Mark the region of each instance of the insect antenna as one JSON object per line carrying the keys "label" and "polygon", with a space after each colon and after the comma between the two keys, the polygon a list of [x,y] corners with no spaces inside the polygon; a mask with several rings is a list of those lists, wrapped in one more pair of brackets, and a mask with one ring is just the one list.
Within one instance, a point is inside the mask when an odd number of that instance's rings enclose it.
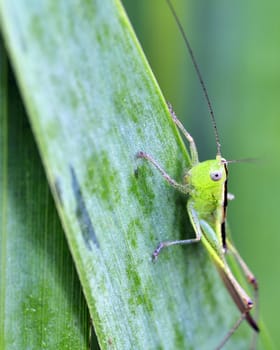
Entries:
{"label": "insect antenna", "polygon": [[244,158],[240,159],[230,160],[226,160],[223,162],[227,164],[236,163],[255,163],[260,161],[260,159],[256,158]]}
{"label": "insect antenna", "polygon": [[214,130],[217,148],[217,155],[221,156],[221,146],[217,128],[214,111],[210,100],[204,80],[203,80],[201,72],[198,64],[192,49],[189,41],[181,23],[177,14],[170,0],[166,0],[167,3],[174,18],[185,43],[188,51],[190,55],[191,60],[195,69],[198,79],[203,91],[203,93],[207,103]]}

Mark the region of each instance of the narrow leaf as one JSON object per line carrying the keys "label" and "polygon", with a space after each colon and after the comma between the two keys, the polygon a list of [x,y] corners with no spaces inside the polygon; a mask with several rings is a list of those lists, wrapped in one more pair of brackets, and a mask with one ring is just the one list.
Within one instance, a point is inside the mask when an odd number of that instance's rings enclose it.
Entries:
{"label": "narrow leaf", "polygon": [[[83,288],[101,349],[213,349],[238,319],[239,315],[206,253],[201,245],[166,250],[155,265],[151,261],[151,253],[159,241],[170,238],[189,237],[193,235],[185,208],[186,199],[171,189],[149,165],[135,159],[136,152],[143,150],[151,153],[173,177],[179,180],[188,164],[188,156],[168,113],[167,107],[135,37],[119,1],[99,0],[85,2],[65,1],[0,0],[2,27],[48,177]],[[251,329],[244,323],[229,343],[228,349],[246,348],[250,341]]]}
{"label": "narrow leaf", "polygon": [[1,148],[0,159],[0,242],[1,246],[0,273],[1,277],[0,292],[0,349],[88,349],[90,328],[89,316],[75,268],[68,250],[66,242],[36,147],[15,82],[12,76],[2,44],[0,43],[0,141]]}

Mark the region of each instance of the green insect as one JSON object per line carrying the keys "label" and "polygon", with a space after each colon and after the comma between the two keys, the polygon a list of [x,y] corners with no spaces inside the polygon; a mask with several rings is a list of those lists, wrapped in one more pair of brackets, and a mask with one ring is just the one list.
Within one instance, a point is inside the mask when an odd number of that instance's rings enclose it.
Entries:
{"label": "green insect", "polygon": [[[170,106],[170,113],[174,122],[185,137],[189,143],[191,158],[191,166],[184,178],[183,184],[178,183],[168,175],[168,174],[157,162],[151,155],[142,151],[137,153],[137,157],[149,161],[161,174],[168,183],[176,189],[183,193],[188,195],[187,211],[195,233],[195,238],[184,240],[166,241],[160,243],[153,253],[153,259],[156,259],[163,248],[174,245],[183,244],[190,244],[202,241],[205,247],[215,264],[221,277],[233,300],[240,311],[241,316],[222,340],[216,349],[221,349],[237,329],[245,318],[255,332],[259,332],[259,327],[250,312],[254,304],[251,299],[244,290],[234,276],[226,260],[226,254],[231,253],[237,261],[245,275],[248,281],[253,287],[257,297],[258,285],[256,279],[232,243],[227,235],[226,214],[228,201],[234,197],[227,192],[228,167],[226,166],[232,161],[226,161],[221,155],[221,149],[212,106],[203,80],[198,66],[188,40],[176,13],[170,1],[166,0],[179,28],[187,47],[204,93],[209,109],[215,133],[217,148],[217,154],[215,159],[199,162],[197,149],[194,141],[190,134],[186,131]],[[256,337],[254,337],[252,348],[256,346]]]}

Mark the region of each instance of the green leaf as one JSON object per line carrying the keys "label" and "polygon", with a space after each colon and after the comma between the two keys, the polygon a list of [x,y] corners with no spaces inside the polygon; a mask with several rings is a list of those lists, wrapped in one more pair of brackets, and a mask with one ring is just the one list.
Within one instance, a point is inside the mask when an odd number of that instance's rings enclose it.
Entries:
{"label": "green leaf", "polygon": [[[0,0],[0,11],[2,28],[36,139],[84,292],[101,349],[211,349],[218,345],[239,316],[212,263],[201,245],[172,248],[165,251],[155,265],[151,261],[151,254],[158,242],[170,238],[191,237],[193,232],[190,226],[185,208],[186,199],[169,187],[149,165],[135,159],[135,154],[141,149],[153,155],[171,175],[179,180],[188,164],[188,156],[169,115],[164,99],[150,70],[119,1],[115,0],[70,1]],[[228,349],[246,348],[250,342],[251,331],[245,322],[228,343]]]}
{"label": "green leaf", "polygon": [[0,86],[1,105],[0,116],[0,142],[1,146],[0,161],[1,166],[0,179],[0,216],[1,228],[0,241],[1,245],[0,328],[0,349],[88,349],[90,327],[88,312],[74,265],[71,259],[55,207],[44,173],[38,153],[23,107],[19,94],[7,62],[7,58],[1,43]]}

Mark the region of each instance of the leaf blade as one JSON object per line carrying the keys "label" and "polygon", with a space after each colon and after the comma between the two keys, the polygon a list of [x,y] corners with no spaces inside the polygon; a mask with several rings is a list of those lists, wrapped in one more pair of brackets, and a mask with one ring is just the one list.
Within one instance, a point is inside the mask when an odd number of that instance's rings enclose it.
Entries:
{"label": "leaf blade", "polygon": [[0,236],[1,250],[1,273],[0,302],[1,306],[0,343],[1,349],[37,349],[41,348],[78,349],[88,349],[89,316],[80,285],[67,246],[37,151],[16,85],[11,73],[2,43],[0,43],[1,60],[0,71],[0,84],[1,106],[0,117],[1,169],[0,186],[1,190],[0,201],[0,212],[1,232]]}
{"label": "leaf blade", "polygon": [[[156,265],[151,264],[150,255],[158,241],[172,237],[176,238],[185,233],[184,229],[191,235],[192,230],[187,222],[184,200],[164,183],[160,177],[147,165],[136,162],[135,155],[140,149],[151,152],[173,177],[179,178],[188,163],[188,156],[171,121],[161,93],[145,61],[119,2],[106,0],[87,3],[78,9],[76,2],[44,2],[40,5],[32,2],[15,6],[3,1],[1,6],[2,18],[18,18],[21,29],[20,33],[8,23],[4,24],[17,73],[36,137],[67,237],[80,277],[101,347],[126,348],[208,348],[217,345],[238,315],[224,289],[213,266],[200,246],[167,251]],[[244,343],[249,332],[245,327],[235,338],[234,347]],[[51,15],[50,6],[58,6],[57,15]],[[224,323],[225,329],[217,329],[215,324]],[[138,179],[134,172],[138,166]],[[204,323],[210,316],[211,322]]]}

